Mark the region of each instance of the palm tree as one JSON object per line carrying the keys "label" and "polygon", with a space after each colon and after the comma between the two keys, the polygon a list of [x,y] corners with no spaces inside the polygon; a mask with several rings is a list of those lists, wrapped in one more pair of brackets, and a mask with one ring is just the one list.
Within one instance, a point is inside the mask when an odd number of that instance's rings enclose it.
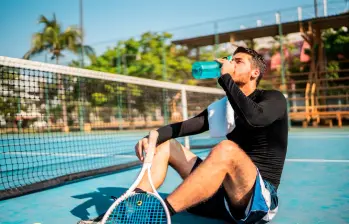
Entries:
{"label": "palm tree", "polygon": [[[39,19],[38,23],[44,25],[42,31],[34,34],[32,40],[32,46],[30,50],[22,57],[25,59],[29,59],[34,56],[40,54],[44,52],[48,52],[52,54],[51,60],[56,60],[56,64],[59,64],[59,59],[64,56],[61,52],[65,50],[78,54],[83,50],[90,59],[91,60],[95,60],[95,53],[93,49],[89,46],[82,46],[82,33],[80,29],[76,27],[72,26],[68,27],[64,32],[59,24],[54,13],[52,21],[48,19],[44,16],[42,14]],[[58,74],[58,80],[59,78],[58,87],[62,93],[62,106],[63,118],[64,130],[68,131],[67,113],[65,99],[65,92],[63,82],[60,74]]]}
{"label": "palm tree", "polygon": [[89,46],[81,46],[82,35],[83,35],[80,29],[73,26],[69,26],[63,33],[60,25],[57,21],[54,13],[52,20],[48,20],[45,16],[41,15],[38,22],[40,24],[44,24],[44,27],[42,31],[34,34],[32,40],[32,46],[30,50],[22,57],[25,59],[29,59],[34,56],[42,53],[47,51],[52,54],[51,60],[55,59],[57,64],[59,63],[59,58],[63,57],[62,51],[67,50],[77,54],[83,50],[90,59],[93,60],[95,59],[95,53],[93,49]]}

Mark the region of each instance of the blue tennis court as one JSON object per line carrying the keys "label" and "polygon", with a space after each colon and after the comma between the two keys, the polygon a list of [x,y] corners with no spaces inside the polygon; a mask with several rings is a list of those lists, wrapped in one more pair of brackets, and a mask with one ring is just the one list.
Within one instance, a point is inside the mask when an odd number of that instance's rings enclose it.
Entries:
{"label": "blue tennis court", "polygon": [[[279,211],[273,223],[349,223],[349,180],[348,176],[349,170],[349,129],[295,129],[290,132],[287,159],[281,183],[279,189],[279,198],[280,202]],[[19,223],[54,223],[75,223],[81,219],[88,219],[103,213],[112,202],[110,196],[118,196],[128,189],[139,172],[139,167],[135,167],[113,173],[113,174],[96,177],[73,182],[47,190],[30,194],[23,196],[6,200],[0,202],[0,222],[6,224]],[[166,181],[158,191],[164,196],[170,193],[180,183],[181,178],[170,168]],[[173,217],[173,223],[223,223],[217,220],[206,219],[185,213],[181,213]],[[144,135],[141,133],[133,134],[129,133],[115,141],[124,141],[122,145],[129,150],[126,154],[133,158],[133,146],[137,140]],[[65,166],[83,167],[84,161],[73,159],[81,157],[67,154],[62,150],[59,155],[41,154],[39,155],[45,157],[53,156],[70,157],[71,161],[65,164],[57,164],[63,171]],[[206,134],[192,137],[193,144],[202,145],[213,140],[208,140]],[[45,172],[45,163],[38,167],[23,167],[21,173],[35,170],[39,173]],[[106,153],[91,154],[88,160],[93,159],[98,167],[98,161],[105,159]],[[193,151],[202,158],[208,154],[209,149]],[[114,160],[130,158],[122,156],[115,155]],[[89,145],[93,149],[93,140],[82,145]],[[13,186],[22,180],[13,179]],[[53,140],[58,148],[62,148],[62,145],[57,145],[57,139]],[[1,163],[7,160],[4,153]],[[14,175],[4,171],[2,175]],[[94,141],[103,141],[103,134],[100,139]],[[59,175],[53,172],[50,175]],[[30,160],[29,156],[23,158]]]}

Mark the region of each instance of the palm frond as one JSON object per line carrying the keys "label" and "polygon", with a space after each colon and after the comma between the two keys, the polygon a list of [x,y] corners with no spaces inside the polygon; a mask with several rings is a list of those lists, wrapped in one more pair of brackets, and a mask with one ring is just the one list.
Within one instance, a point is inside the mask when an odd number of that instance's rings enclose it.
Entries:
{"label": "palm frond", "polygon": [[25,59],[29,59],[34,56],[39,54],[46,50],[50,49],[50,45],[45,44],[44,38],[45,38],[43,34],[41,33],[36,33],[33,35],[32,42],[32,46],[30,50],[22,57]]}
{"label": "palm frond", "polygon": [[38,22],[41,24],[41,23],[44,24],[43,33],[46,32],[47,29],[51,29],[56,30],[56,32],[60,33],[60,28],[61,28],[59,23],[57,21],[55,17],[55,14],[52,20],[47,19],[45,16],[41,15]]}
{"label": "palm frond", "polygon": [[86,45],[84,46],[83,46],[85,54],[87,55],[91,62],[91,63],[95,63],[97,59],[97,56],[95,50],[90,46]]}
{"label": "palm frond", "polygon": [[44,32],[44,36],[45,36],[47,42],[51,43],[51,44],[56,46],[59,45],[59,39],[58,41],[60,33],[58,32],[57,31],[54,27],[47,27]]}
{"label": "palm frond", "polygon": [[93,55],[94,54],[95,55],[96,54],[94,48],[90,47],[92,46],[85,45],[84,48],[85,53],[88,55]]}
{"label": "palm frond", "polygon": [[82,36],[82,35],[79,29],[75,27],[69,27],[62,33],[62,37],[67,39],[70,38],[75,41],[80,41]]}
{"label": "palm frond", "polygon": [[55,13],[53,13],[53,20],[52,21],[57,24],[57,21]]}
{"label": "palm frond", "polygon": [[78,50],[77,44],[78,46],[80,42],[81,44],[81,34],[80,30],[75,27],[68,27],[61,35],[59,40],[62,45],[63,47],[63,45],[68,49],[73,52],[77,54]]}
{"label": "palm frond", "polygon": [[28,51],[28,53],[27,51],[23,57],[23,59],[25,59],[29,60],[33,55],[33,50],[32,49]]}
{"label": "palm frond", "polygon": [[44,43],[44,38],[45,38],[43,34],[41,33],[36,33],[33,35],[32,42],[32,48],[36,48],[37,49],[42,48],[42,47]]}
{"label": "palm frond", "polygon": [[38,55],[47,50],[47,49],[42,48],[40,49],[30,49],[23,57],[23,59],[27,59],[28,60],[34,56]]}
{"label": "palm frond", "polygon": [[42,23],[46,25],[49,25],[50,23],[50,22],[44,15],[40,15],[38,22],[39,24]]}

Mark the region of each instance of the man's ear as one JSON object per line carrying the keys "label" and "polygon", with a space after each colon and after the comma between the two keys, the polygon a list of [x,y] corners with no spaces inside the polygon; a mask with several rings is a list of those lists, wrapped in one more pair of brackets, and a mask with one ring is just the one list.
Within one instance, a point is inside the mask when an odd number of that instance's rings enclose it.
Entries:
{"label": "man's ear", "polygon": [[257,79],[260,74],[260,70],[257,68],[255,69],[253,69],[252,72],[252,76],[253,78]]}

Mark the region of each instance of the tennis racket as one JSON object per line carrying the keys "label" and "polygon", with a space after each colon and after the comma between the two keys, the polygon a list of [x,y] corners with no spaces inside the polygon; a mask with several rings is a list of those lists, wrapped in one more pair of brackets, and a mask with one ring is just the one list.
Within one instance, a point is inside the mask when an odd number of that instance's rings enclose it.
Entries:
{"label": "tennis racket", "polygon": [[[142,168],[137,178],[128,190],[111,205],[101,221],[101,224],[156,224],[171,224],[170,214],[165,203],[154,187],[151,176],[151,168],[152,162],[155,152],[156,143],[158,136],[158,131],[151,131],[149,137],[149,145]],[[146,171],[148,175],[148,179],[154,193],[148,192],[144,192],[138,193],[134,191],[141,181]]]}

